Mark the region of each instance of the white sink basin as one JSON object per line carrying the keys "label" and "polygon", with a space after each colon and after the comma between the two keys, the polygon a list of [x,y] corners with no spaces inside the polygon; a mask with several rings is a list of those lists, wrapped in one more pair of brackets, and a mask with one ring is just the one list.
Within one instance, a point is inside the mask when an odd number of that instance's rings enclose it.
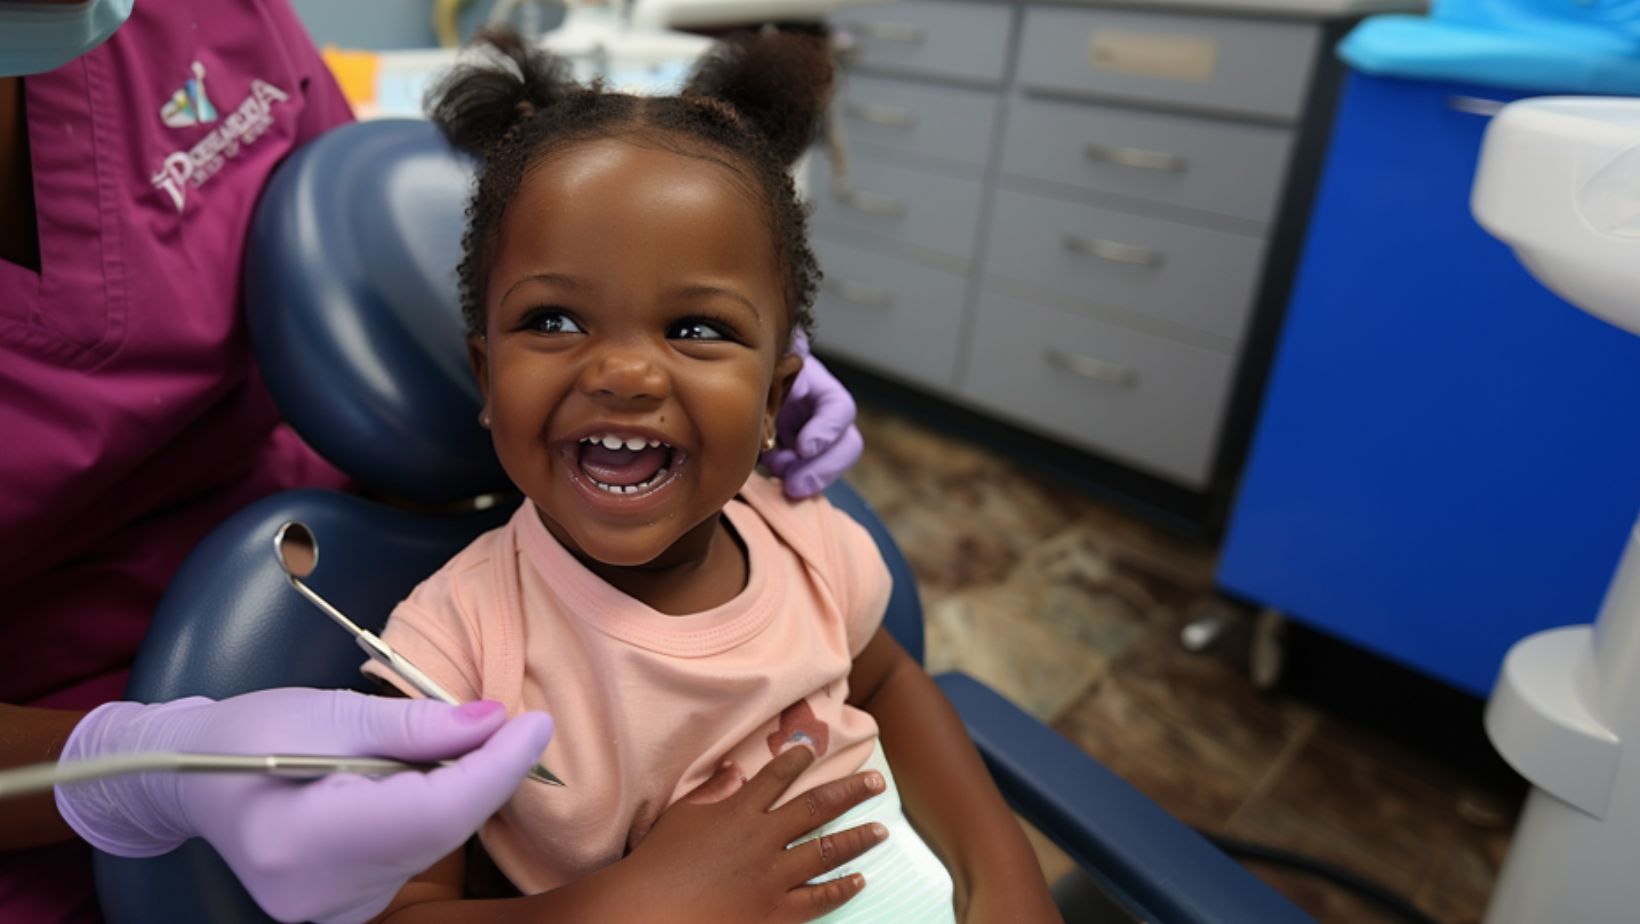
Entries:
{"label": "white sink basin", "polygon": [[1490,124],[1472,192],[1471,211],[1486,230],[1512,247],[1520,261],[1545,285],[1575,305],[1629,331],[1640,332],[1640,99],[1589,97],[1544,97],[1519,101],[1503,108]]}

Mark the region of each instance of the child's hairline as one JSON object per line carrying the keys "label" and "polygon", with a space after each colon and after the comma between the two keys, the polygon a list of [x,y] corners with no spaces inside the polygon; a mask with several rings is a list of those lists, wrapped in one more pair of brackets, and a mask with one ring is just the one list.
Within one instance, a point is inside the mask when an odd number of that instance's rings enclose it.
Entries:
{"label": "child's hairline", "polygon": [[[731,179],[730,185],[754,204],[763,215],[763,225],[772,245],[776,277],[783,279],[790,272],[779,239],[777,190],[763,190],[752,156],[710,140],[646,122],[634,121],[623,125],[608,125],[570,137],[535,144],[518,174],[516,185],[495,221],[485,247],[487,276],[494,264],[500,237],[519,192],[534,173],[562,155],[581,146],[603,142],[613,142],[672,153],[713,164],[723,169]],[[785,334],[788,342],[801,325],[800,310],[781,284]],[[467,335],[483,337],[490,310],[489,299],[490,288],[486,281],[484,303],[478,306],[481,312],[477,329],[468,326]],[[479,190],[475,187],[470,197],[470,203],[477,200]],[[711,156],[712,149],[728,157]],[[790,352],[789,348],[776,354],[782,356]],[[680,144],[665,144],[666,138]]]}

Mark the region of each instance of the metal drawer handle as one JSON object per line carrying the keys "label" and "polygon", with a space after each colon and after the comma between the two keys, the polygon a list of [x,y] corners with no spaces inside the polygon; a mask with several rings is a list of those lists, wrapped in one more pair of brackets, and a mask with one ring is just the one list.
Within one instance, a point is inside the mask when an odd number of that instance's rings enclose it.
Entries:
{"label": "metal drawer handle", "polygon": [[835,192],[835,197],[844,205],[864,213],[889,217],[899,217],[906,213],[907,207],[904,201],[897,197],[853,189],[840,189]]}
{"label": "metal drawer handle", "polygon": [[1463,113],[1490,118],[1496,115],[1505,106],[1504,102],[1485,98],[1460,95],[1455,95],[1447,97],[1447,104],[1450,109]]}
{"label": "metal drawer handle", "polygon": [[1054,348],[1046,348],[1044,356],[1049,365],[1091,380],[1124,388],[1133,388],[1138,384],[1139,374],[1131,368]]}
{"label": "metal drawer handle", "polygon": [[912,128],[916,123],[916,116],[911,110],[883,104],[848,102],[842,107],[847,116],[876,125],[899,128]]}
{"label": "metal drawer handle", "polygon": [[1160,251],[1115,241],[1088,237],[1073,233],[1066,233],[1062,239],[1063,246],[1068,251],[1108,261],[1151,267],[1159,267],[1165,262],[1165,254]]}
{"label": "metal drawer handle", "polygon": [[1128,147],[1121,147],[1091,143],[1084,145],[1083,152],[1087,159],[1116,165],[1174,173],[1184,173],[1190,168],[1190,161],[1186,157],[1168,152]]}
{"label": "metal drawer handle", "polygon": [[854,304],[879,309],[890,309],[893,304],[893,295],[885,290],[839,279],[827,279],[822,282],[822,288],[841,299]]}
{"label": "metal drawer handle", "polygon": [[889,21],[877,21],[873,22],[851,22],[845,28],[866,37],[886,41],[917,45],[925,41],[926,33],[923,28],[909,23]]}

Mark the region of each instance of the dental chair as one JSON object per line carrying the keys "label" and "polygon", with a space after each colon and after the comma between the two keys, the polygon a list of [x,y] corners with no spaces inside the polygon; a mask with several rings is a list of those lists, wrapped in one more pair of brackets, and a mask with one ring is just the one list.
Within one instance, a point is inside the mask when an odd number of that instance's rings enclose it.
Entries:
{"label": "dental chair", "polygon": [[[289,586],[274,557],[273,532],[285,520],[302,520],[314,530],[322,554],[308,584],[367,629],[379,630],[397,601],[476,535],[505,521],[517,502],[476,418],[481,399],[468,371],[454,276],[471,171],[426,122],[388,121],[348,125],[322,136],[289,158],[265,190],[248,246],[245,286],[249,330],[267,382],[290,424],[321,454],[357,480],[364,493],[395,498],[393,506],[358,495],[303,489],[265,498],[228,519],[193,552],[166,594],[134,667],[127,698],[153,702],[191,695],[222,697],[279,685],[371,689],[358,669],[364,656],[351,640]],[[1313,924],[1312,919],[1075,746],[974,679],[953,672],[938,678],[1013,808],[1058,844],[1126,914],[1098,920],[1181,924]],[[268,922],[210,846],[197,839],[163,857],[141,860],[97,856],[97,887],[105,915],[112,924]],[[895,578],[886,624],[913,657],[923,655],[922,615],[913,575],[881,521],[850,487],[838,483],[827,496],[872,532]]]}

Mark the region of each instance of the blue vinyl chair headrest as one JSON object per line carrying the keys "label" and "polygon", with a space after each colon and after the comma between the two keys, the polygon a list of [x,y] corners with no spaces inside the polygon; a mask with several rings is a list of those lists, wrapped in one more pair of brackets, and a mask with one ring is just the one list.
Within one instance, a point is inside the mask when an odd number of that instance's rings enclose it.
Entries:
{"label": "blue vinyl chair headrest", "polygon": [[264,191],[250,235],[245,284],[247,323],[269,388],[287,420],[327,460],[371,488],[410,501],[439,504],[509,488],[486,433],[476,422],[482,398],[468,366],[455,272],[473,171],[470,162],[446,145],[431,122],[386,120],[347,126],[308,143],[280,167]]}

